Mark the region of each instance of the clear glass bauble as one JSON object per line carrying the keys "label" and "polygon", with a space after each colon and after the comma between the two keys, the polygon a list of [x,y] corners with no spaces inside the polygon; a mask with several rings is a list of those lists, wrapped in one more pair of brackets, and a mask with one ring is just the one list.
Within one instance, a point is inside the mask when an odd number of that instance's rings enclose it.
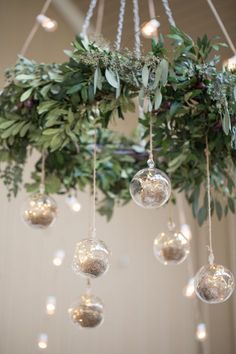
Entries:
{"label": "clear glass bauble", "polygon": [[104,242],[95,238],[88,239],[84,239],[77,243],[72,264],[72,269],[76,274],[91,278],[96,278],[102,275],[107,272],[110,266],[110,252]]}
{"label": "clear glass bauble", "polygon": [[148,163],[149,167],[138,171],[131,181],[130,186],[130,193],[132,198],[137,205],[141,207],[151,209],[158,208],[162,206],[169,200],[171,193],[171,183],[169,177],[165,173],[160,170],[155,168],[152,161]]}
{"label": "clear glass bauble", "polygon": [[101,300],[93,295],[89,294],[84,294],[86,295],[81,296],[79,300],[74,304],[71,307],[68,311],[72,321],[74,324],[78,325],[83,328],[93,328],[97,327],[103,323],[104,318],[103,307],[104,309],[103,304]]}
{"label": "clear glass bauble", "polygon": [[168,224],[169,230],[165,232],[160,233],[154,240],[153,248],[155,257],[162,263],[165,265],[171,264],[176,265],[180,264],[185,261],[190,251],[190,242],[182,233],[175,230],[175,226],[172,222]]}
{"label": "clear glass bauble", "polygon": [[235,284],[234,277],[231,271],[221,265],[215,264],[207,264],[202,267],[195,276],[194,285],[196,295],[204,302],[211,304],[216,304],[225,302],[232,294],[234,290]]}
{"label": "clear glass bauble", "polygon": [[46,194],[40,193],[35,193],[30,196],[25,202],[22,209],[22,217],[26,224],[33,228],[38,229],[45,229],[53,224],[56,219],[57,213],[57,205],[54,199]]}

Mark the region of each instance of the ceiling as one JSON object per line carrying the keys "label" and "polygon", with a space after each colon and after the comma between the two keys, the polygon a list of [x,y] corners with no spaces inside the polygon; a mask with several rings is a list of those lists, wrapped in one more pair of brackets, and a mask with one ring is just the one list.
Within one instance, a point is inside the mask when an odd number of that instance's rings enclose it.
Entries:
{"label": "ceiling", "polygon": [[[44,352],[48,354],[236,354],[236,294],[226,304],[210,307],[183,297],[182,290],[188,279],[206,260],[206,226],[199,229],[192,218],[190,209],[184,204],[179,204],[173,208],[173,214],[177,224],[186,220],[191,226],[193,234],[191,260],[177,267],[165,267],[158,263],[153,255],[152,246],[154,237],[165,228],[170,211],[166,208],[156,211],[141,210],[131,203],[123,208],[117,208],[110,224],[99,216],[97,228],[99,237],[107,243],[113,254],[111,270],[102,278],[92,283],[93,292],[101,298],[105,305],[105,321],[102,327],[95,330],[82,331],[72,325],[67,313],[68,307],[85,291],[85,281],[71,272],[71,262],[76,242],[88,235],[90,207],[88,193],[78,194],[82,207],[81,213],[73,214],[68,208],[63,197],[56,197],[59,208],[59,214],[55,225],[45,232],[31,230],[21,220],[20,214],[26,195],[23,191],[18,198],[8,202],[5,196],[6,192],[1,183],[0,215],[0,354],[29,354],[38,353],[37,337],[40,332],[48,333],[49,338],[48,347]],[[55,33],[46,33],[41,29],[37,34],[28,51],[28,56],[42,62],[65,61],[63,49],[68,47],[75,34],[81,27],[80,17],[86,12],[89,0],[54,0],[54,4],[49,8],[48,15],[58,20],[59,28]],[[1,83],[3,85],[3,71],[8,66],[14,64],[17,55],[33,23],[43,4],[43,0],[0,0],[0,37],[1,53],[0,57]],[[206,32],[209,36],[222,35],[206,1],[171,0],[170,2],[177,25],[194,38]],[[214,220],[213,226],[214,244],[217,260],[236,272],[235,218],[229,217],[221,223]],[[108,41],[113,42],[116,32],[119,0],[106,0],[102,34]],[[236,26],[235,22],[236,4],[235,0],[215,0],[214,2],[235,44],[236,44]],[[128,0],[122,46],[132,48],[133,40],[132,1]],[[198,317],[197,306],[200,306],[202,320],[206,321],[208,330],[208,340],[202,345],[195,340],[195,328]],[[56,295],[57,303],[56,314],[49,318],[45,313],[45,302],[48,295]],[[116,123],[116,128],[126,132],[131,131],[137,123],[136,115],[128,117],[124,123]],[[55,268],[51,262],[56,249],[64,249],[66,256],[62,267]],[[168,24],[159,0],[157,4],[157,13],[160,17],[162,33],[168,33]],[[142,22],[148,19],[147,0],[139,0]],[[24,179],[29,180],[33,161],[29,161]],[[224,58],[232,56],[230,49],[226,49],[221,53]],[[143,40],[143,51],[148,50],[151,41]]]}

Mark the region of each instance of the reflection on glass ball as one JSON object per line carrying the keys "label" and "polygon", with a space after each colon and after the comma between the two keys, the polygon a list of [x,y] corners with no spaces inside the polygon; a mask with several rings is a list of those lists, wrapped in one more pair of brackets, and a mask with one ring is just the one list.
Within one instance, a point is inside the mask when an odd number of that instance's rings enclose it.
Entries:
{"label": "reflection on glass ball", "polygon": [[77,243],[74,255],[72,266],[73,271],[77,274],[88,277],[92,278],[96,278],[104,274],[109,269],[110,265],[110,252],[104,242],[93,238],[90,239],[84,239]]}
{"label": "reflection on glass ball", "polygon": [[26,223],[28,225],[36,229],[45,229],[54,223],[57,213],[57,204],[53,198],[41,193],[37,193],[30,196],[26,201],[23,207],[23,219]]}
{"label": "reflection on glass ball", "polygon": [[78,302],[73,305],[72,306],[69,310],[69,313],[72,320],[74,324],[78,325],[83,328],[93,328],[98,326],[102,324],[104,319],[103,309],[103,305],[100,299],[90,294],[86,294],[82,296],[81,296]]}
{"label": "reflection on glass ball", "polygon": [[163,172],[153,167],[153,168],[149,167],[141,170],[134,176],[130,184],[130,193],[132,198],[136,204],[144,208],[158,208],[162,206],[169,200],[171,193],[171,183],[169,177]]}
{"label": "reflection on glass ball", "polygon": [[163,232],[159,234],[154,240],[153,248],[155,257],[162,263],[166,265],[170,264],[174,264],[176,265],[182,263],[187,257],[190,251],[190,243],[188,239],[180,232],[176,232],[173,226],[167,232]]}
{"label": "reflection on glass ball", "polygon": [[234,290],[235,283],[234,281],[234,277],[230,270],[221,265],[215,264],[207,264],[202,267],[198,272],[195,277],[194,285],[197,296],[204,302],[211,304],[223,303],[231,296]]}

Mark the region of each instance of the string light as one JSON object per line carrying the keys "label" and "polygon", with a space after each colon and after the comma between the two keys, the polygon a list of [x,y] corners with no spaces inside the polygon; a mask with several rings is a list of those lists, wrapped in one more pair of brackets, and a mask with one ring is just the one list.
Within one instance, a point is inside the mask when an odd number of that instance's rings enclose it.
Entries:
{"label": "string light", "polygon": [[197,326],[196,335],[196,339],[202,342],[206,340],[207,336],[206,324],[204,323],[199,323]]}
{"label": "string light", "polygon": [[81,205],[76,197],[77,196],[69,195],[66,198],[66,202],[68,206],[69,206],[71,210],[75,212],[79,212],[81,209]]}
{"label": "string light", "polygon": [[154,18],[149,21],[143,24],[141,28],[141,32],[143,36],[143,37],[147,38],[151,38],[156,37],[158,32],[158,28],[160,27],[160,22]]}
{"label": "string light", "polygon": [[38,23],[42,26],[45,31],[49,32],[53,32],[57,29],[58,25],[56,21],[48,17],[43,14],[39,14],[36,18]]}
{"label": "string light", "polygon": [[192,298],[195,297],[194,284],[194,278],[190,278],[187,285],[184,287],[183,292],[184,296],[188,298]]}
{"label": "string light", "polygon": [[46,311],[48,315],[51,315],[55,314],[56,308],[56,297],[54,296],[48,296],[46,303]]}
{"label": "string light", "polygon": [[65,254],[64,250],[57,250],[54,255],[52,262],[53,262],[54,266],[61,266],[63,262],[65,255]]}
{"label": "string light", "polygon": [[187,239],[190,241],[192,239],[192,235],[190,226],[187,224],[182,224],[180,230],[181,232],[185,237]]}
{"label": "string light", "polygon": [[41,333],[40,335],[39,333],[38,340],[38,347],[41,349],[46,349],[48,345],[48,335],[45,333]]}

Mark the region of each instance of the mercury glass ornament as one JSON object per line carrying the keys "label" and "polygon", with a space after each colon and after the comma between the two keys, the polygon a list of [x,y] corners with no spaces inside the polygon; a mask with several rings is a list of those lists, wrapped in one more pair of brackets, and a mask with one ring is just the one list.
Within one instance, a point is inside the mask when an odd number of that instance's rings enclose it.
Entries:
{"label": "mercury glass ornament", "polygon": [[30,196],[26,201],[23,207],[23,219],[25,223],[33,228],[38,229],[45,229],[53,224],[56,218],[57,212],[57,205],[54,199],[46,194],[41,193],[37,193]]}
{"label": "mercury glass ornament", "polygon": [[73,271],[77,274],[80,275],[91,278],[96,278],[104,274],[109,269],[110,265],[110,252],[104,242],[95,238],[88,239],[84,239],[77,243],[74,255],[72,266]]}
{"label": "mercury glass ornament", "polygon": [[69,313],[72,320],[74,324],[78,325],[83,328],[93,328],[98,326],[102,324],[104,319],[103,309],[103,305],[100,299],[90,294],[86,294],[82,296],[81,296],[78,302],[73,305],[72,306],[69,310]]}
{"label": "mercury glass ornament", "polygon": [[175,224],[171,221],[168,225],[169,231],[160,233],[154,240],[153,248],[155,257],[162,263],[166,265],[171,264],[176,265],[182,263],[187,257],[190,251],[190,242],[182,233],[175,230]]}
{"label": "mercury glass ornament", "polygon": [[195,277],[194,283],[195,291],[198,297],[204,302],[211,304],[223,303],[231,296],[234,290],[235,284],[234,277],[231,271],[221,265],[215,264],[207,264],[202,267],[198,272]]}
{"label": "mercury glass ornament", "polygon": [[151,209],[158,208],[162,206],[169,200],[171,193],[171,183],[169,177],[165,173],[158,169],[156,169],[153,160],[148,160],[148,168],[143,169],[136,173],[132,180],[130,184],[130,192],[131,196],[135,203],[141,207]]}

